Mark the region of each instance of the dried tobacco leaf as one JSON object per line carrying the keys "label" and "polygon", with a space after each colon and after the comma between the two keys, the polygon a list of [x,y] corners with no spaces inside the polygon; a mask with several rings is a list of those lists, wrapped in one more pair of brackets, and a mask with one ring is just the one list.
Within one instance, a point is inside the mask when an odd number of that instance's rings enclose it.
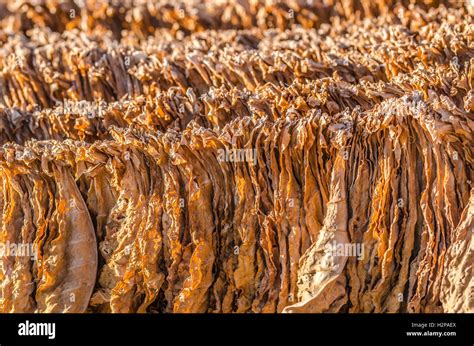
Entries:
{"label": "dried tobacco leaf", "polygon": [[22,1],[0,2],[0,278],[0,312],[219,312],[473,312],[474,146],[474,56],[473,5],[451,1],[298,1],[159,1],[154,4],[140,0],[121,2],[40,1],[34,6]]}

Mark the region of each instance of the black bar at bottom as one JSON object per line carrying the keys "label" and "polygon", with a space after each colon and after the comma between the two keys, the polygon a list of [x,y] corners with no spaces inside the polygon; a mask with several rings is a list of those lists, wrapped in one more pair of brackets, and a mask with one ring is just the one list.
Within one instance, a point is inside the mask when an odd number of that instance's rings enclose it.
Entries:
{"label": "black bar at bottom", "polygon": [[[207,344],[269,344],[273,345],[280,344],[296,345],[300,344],[317,345],[391,345],[421,344],[432,345],[474,345],[474,327],[473,314],[290,314],[247,314],[243,315],[201,314],[157,314],[139,315],[123,314],[119,315],[105,314],[100,315],[86,314],[1,314],[0,318],[0,346],[19,344],[37,345],[42,344],[60,345],[73,344],[128,344],[132,345],[149,344]],[[37,323],[54,323],[54,339],[52,333],[52,325],[41,325]],[[47,335],[30,335],[41,333]]]}

